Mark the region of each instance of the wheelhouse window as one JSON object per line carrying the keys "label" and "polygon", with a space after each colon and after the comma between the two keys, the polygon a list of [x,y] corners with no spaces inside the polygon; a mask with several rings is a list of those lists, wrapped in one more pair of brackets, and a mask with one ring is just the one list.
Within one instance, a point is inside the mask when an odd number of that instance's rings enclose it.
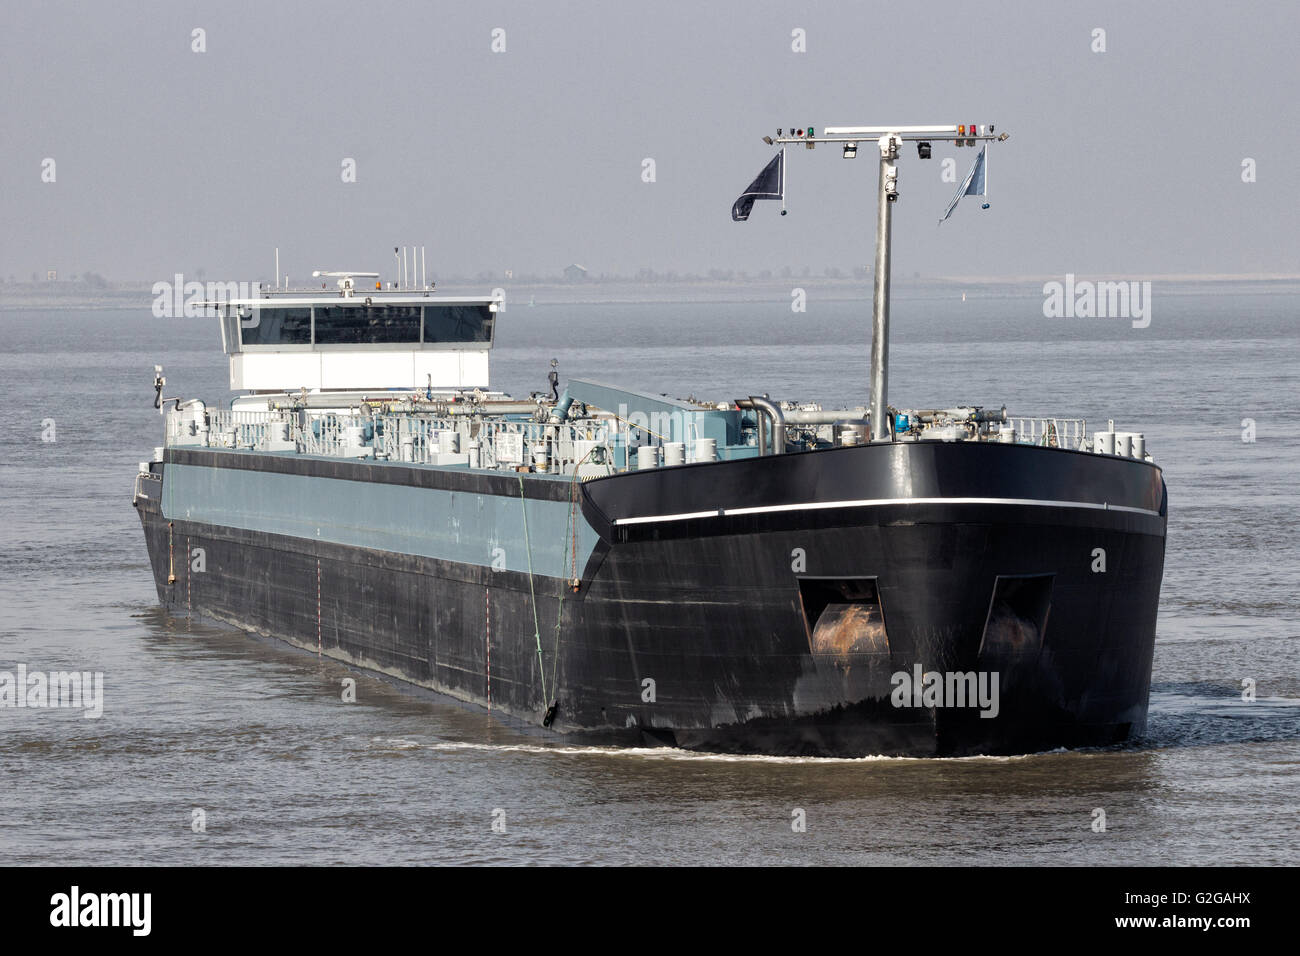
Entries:
{"label": "wheelhouse window", "polygon": [[238,320],[241,342],[245,345],[309,345],[311,341],[311,308],[278,308],[260,307],[249,311]]}
{"label": "wheelhouse window", "polygon": [[495,316],[489,304],[450,304],[406,305],[359,302],[355,304],[304,306],[272,305],[242,308],[242,315],[232,308],[225,312],[224,334],[232,337],[237,326],[240,346],[274,349],[289,346],[320,347],[394,346],[414,348],[440,348],[478,345],[491,346]]}
{"label": "wheelhouse window", "polygon": [[320,307],[315,307],[315,344],[320,345],[394,344],[416,344],[420,343],[421,306],[368,305]]}
{"label": "wheelhouse window", "polygon": [[494,314],[487,304],[481,305],[462,305],[430,306],[425,308],[424,329],[424,340],[425,344],[490,342],[492,337],[492,323]]}

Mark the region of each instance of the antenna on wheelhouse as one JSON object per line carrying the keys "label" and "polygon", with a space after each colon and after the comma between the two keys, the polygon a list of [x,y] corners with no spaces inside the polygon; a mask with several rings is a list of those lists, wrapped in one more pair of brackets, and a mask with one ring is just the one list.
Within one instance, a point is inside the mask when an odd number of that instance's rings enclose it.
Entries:
{"label": "antenna on wheelhouse", "polygon": [[933,141],[951,141],[958,146],[974,146],[976,141],[1005,141],[1010,135],[1005,132],[996,135],[994,125],[971,125],[932,126],[826,127],[821,137],[814,136],[814,129],[790,129],[788,136],[780,129],[777,137],[763,137],[768,145],[802,143],[810,150],[818,143],[842,143],[844,159],[856,158],[859,141],[877,140],[879,152],[878,200],[871,359],[870,404],[871,437],[873,441],[885,441],[891,438],[887,399],[891,238],[892,228],[892,205],[898,199],[897,178],[897,162],[903,142],[916,142],[919,159],[930,159]]}

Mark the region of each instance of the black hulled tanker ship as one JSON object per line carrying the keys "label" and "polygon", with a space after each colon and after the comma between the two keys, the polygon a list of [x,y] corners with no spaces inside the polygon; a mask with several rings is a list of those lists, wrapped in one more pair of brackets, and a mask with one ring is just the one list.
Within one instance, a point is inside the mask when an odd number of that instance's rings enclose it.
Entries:
{"label": "black hulled tanker ship", "polygon": [[487,362],[501,301],[436,295],[429,289],[360,290],[346,273],[336,293],[267,292],[218,306],[233,388],[246,392],[228,410],[161,396],[167,442],[141,469],[135,492],[160,601],[454,697],[561,739],[746,753],[845,756],[994,754],[1115,743],[1142,733],[1145,724],[1166,526],[1165,482],[1137,433],[1087,430],[1077,419],[1013,419],[1003,408],[894,409],[837,410],[749,395],[723,404],[669,399],[585,381],[522,401],[487,390]]}

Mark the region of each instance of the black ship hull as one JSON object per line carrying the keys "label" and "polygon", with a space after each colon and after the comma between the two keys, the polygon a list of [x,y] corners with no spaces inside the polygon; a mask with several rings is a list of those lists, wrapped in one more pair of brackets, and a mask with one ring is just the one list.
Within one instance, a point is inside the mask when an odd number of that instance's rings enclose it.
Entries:
{"label": "black ship hull", "polygon": [[[627,473],[582,483],[527,481],[455,470],[170,448],[135,496],[161,601],[428,688],[547,729],[558,738],[746,753],[840,756],[1004,754],[1121,742],[1144,731],[1165,543],[1166,499],[1160,469],[1141,461],[1065,450],[971,442],[897,442]],[[598,538],[571,575],[527,572],[188,518],[165,507],[167,471],[179,462],[194,468],[310,473],[330,479],[442,487],[477,496],[572,496],[575,514]],[[202,548],[202,571],[187,559]]]}

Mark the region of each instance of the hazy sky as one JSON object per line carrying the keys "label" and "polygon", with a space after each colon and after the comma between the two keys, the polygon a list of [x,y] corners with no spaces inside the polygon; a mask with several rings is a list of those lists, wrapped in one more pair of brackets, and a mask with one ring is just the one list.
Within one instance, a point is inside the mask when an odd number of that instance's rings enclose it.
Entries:
{"label": "hazy sky", "polygon": [[[847,162],[831,147],[790,150],[787,217],[775,203],[758,203],[748,223],[730,222],[730,204],[772,154],[759,138],[791,125],[994,123],[1012,138],[990,149],[990,210],[968,199],[941,229],[935,225],[955,187],[941,180],[941,158],[952,155],[963,175],[976,151],[937,144],[931,161],[904,154],[895,217],[895,268],[905,275],[1300,273],[1296,212],[1300,199],[1300,3],[1272,3],[557,3],[259,2],[10,4],[5,15],[0,274],[26,279],[37,269],[151,280],[205,268],[208,279],[270,279],[275,245],[291,278],[335,268],[392,270],[392,246],[426,244],[432,276],[505,270],[552,274],[575,260],[599,272],[854,268],[873,260],[876,164],[869,149]],[[1256,160],[1257,182],[1242,182],[1243,159]],[[344,158],[356,160],[356,183],[341,181]],[[194,28],[206,31],[206,53],[192,52]],[[1092,52],[1094,28],[1105,29],[1106,53]],[[655,159],[656,182],[641,181],[644,158]],[[794,29],[806,31],[806,52],[791,51]],[[491,51],[495,27],[505,30],[505,53]],[[55,183],[41,182],[45,159],[54,159]]]}

